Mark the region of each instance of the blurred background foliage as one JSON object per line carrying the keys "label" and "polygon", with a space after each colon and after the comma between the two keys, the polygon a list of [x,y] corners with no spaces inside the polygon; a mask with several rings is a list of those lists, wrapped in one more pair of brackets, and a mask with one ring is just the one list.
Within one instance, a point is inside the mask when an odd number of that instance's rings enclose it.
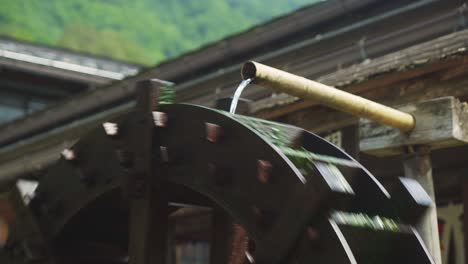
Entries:
{"label": "blurred background foliage", "polygon": [[146,65],[152,65],[230,35],[294,10],[319,0],[39,0],[8,0],[2,2],[0,10],[0,34],[27,41],[70,49]]}

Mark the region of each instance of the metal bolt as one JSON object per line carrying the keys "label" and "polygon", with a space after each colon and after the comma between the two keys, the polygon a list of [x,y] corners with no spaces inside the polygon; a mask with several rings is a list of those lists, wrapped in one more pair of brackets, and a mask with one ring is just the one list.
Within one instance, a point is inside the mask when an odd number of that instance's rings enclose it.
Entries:
{"label": "metal bolt", "polygon": [[38,187],[38,183],[37,181],[29,180],[19,179],[16,184],[18,189],[19,190],[25,204],[28,205],[32,198],[34,198],[36,188]]}
{"label": "metal bolt", "polygon": [[61,154],[64,158],[66,160],[71,161],[76,159],[76,156],[73,150],[69,149],[64,149],[61,153]]}
{"label": "metal bolt", "polygon": [[260,182],[265,184],[270,182],[271,178],[272,170],[272,165],[269,161],[263,160],[258,160],[257,165],[258,169],[258,173],[257,175],[258,179]]}
{"label": "metal bolt", "polygon": [[219,125],[211,123],[205,122],[206,135],[206,139],[211,142],[215,143],[219,141],[220,138],[222,133],[222,129]]}
{"label": "metal bolt", "polygon": [[153,121],[156,127],[166,127],[168,118],[166,113],[157,111],[152,111]]}
{"label": "metal bolt", "polygon": [[118,124],[110,122],[106,122],[102,124],[106,134],[109,136],[114,136],[118,135],[118,128],[119,130]]}

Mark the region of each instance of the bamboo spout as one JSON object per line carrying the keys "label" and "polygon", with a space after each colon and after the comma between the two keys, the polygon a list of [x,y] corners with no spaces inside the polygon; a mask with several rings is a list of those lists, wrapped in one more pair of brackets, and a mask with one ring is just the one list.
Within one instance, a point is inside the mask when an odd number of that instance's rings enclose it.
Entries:
{"label": "bamboo spout", "polygon": [[409,114],[395,109],[329,86],[262,64],[253,61],[249,61],[242,66],[242,79],[252,79],[254,83],[274,90],[292,95],[300,98],[314,100],[322,104],[341,111],[346,112],[359,117],[369,119],[376,122],[396,128],[404,132],[409,132],[415,127],[415,120],[413,116]]}

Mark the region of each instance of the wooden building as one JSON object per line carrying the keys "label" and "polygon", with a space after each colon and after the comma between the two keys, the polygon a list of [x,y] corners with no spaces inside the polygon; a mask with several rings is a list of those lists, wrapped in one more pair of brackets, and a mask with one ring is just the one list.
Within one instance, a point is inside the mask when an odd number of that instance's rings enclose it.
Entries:
{"label": "wooden building", "polygon": [[34,44],[22,42],[6,38],[0,38],[0,123],[10,121],[44,108],[48,105],[56,103],[71,96],[129,76],[134,75],[138,72],[141,66],[75,52]]}
{"label": "wooden building", "polygon": [[[464,103],[468,98],[468,14],[465,1],[453,0],[440,1],[424,0],[412,1],[330,0],[300,10],[159,65],[136,76],[75,97],[56,106],[0,128],[0,176],[6,179],[28,175],[50,163],[64,147],[68,146],[85,131],[100,124],[105,119],[129,110],[133,105],[131,94],[135,80],[157,78],[174,82],[179,101],[214,107],[217,99],[231,96],[240,80],[240,66],[247,60],[252,59],[344,90],[391,106],[395,106],[452,95]],[[276,94],[261,87],[249,86],[242,96],[250,101],[251,115],[296,125],[321,135],[326,136],[355,156],[375,175],[385,183],[387,179],[403,175],[402,155],[387,157],[376,157],[359,150],[359,120],[355,117],[321,106],[312,101],[306,101],[283,94]],[[444,263],[462,264],[468,262],[464,254],[468,245],[468,236],[464,236],[462,226],[468,223],[468,216],[462,213],[468,206],[468,146],[461,145],[443,149],[433,149],[431,156],[440,224],[443,258]]]}

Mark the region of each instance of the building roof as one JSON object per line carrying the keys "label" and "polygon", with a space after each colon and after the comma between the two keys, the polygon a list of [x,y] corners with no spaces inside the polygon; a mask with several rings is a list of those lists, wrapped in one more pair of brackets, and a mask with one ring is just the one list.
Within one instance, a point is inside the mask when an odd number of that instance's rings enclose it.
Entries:
{"label": "building roof", "polygon": [[[94,77],[98,80],[121,80],[127,77],[137,74],[143,67],[139,65],[99,57],[58,48],[54,48],[15,40],[8,38],[0,37],[0,65],[4,67],[13,67],[48,75],[60,76],[73,79],[78,78]],[[101,81],[96,83],[106,83]]]}

